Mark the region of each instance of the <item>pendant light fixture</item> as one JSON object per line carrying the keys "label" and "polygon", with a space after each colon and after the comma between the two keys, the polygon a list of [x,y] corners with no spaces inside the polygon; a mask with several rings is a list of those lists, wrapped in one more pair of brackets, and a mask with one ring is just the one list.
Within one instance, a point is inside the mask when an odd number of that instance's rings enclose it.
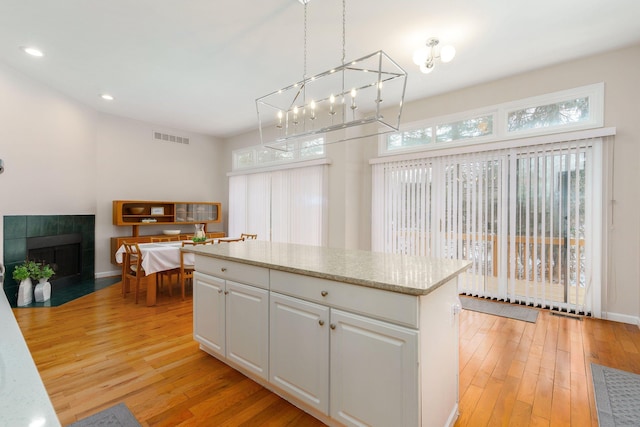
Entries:
{"label": "pendant light fixture", "polygon": [[414,52],[413,59],[414,63],[420,67],[421,72],[427,74],[433,71],[437,59],[444,63],[450,62],[454,57],[456,52],[454,47],[450,45],[446,45],[439,47],[440,41],[437,37],[432,37],[426,40],[425,47]]}
{"label": "pendant light fixture", "polygon": [[[307,48],[307,8],[310,0],[298,0],[304,7],[304,68],[301,80],[256,99],[256,104],[261,142],[265,145],[280,150],[289,150],[292,145],[288,142],[322,133],[326,144],[397,131],[399,127],[406,85],[406,72],[384,52],[380,50],[355,60],[346,62],[346,0],[342,1],[342,60],[340,65],[309,77],[306,70]],[[346,132],[346,128],[361,127],[360,132]]]}

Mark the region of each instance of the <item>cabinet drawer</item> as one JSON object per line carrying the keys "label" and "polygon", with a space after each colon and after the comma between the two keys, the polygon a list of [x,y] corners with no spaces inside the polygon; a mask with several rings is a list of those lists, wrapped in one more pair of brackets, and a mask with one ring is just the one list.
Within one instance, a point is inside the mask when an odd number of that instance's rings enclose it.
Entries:
{"label": "cabinet drawer", "polygon": [[269,289],[269,270],[265,268],[241,263],[214,258],[200,255],[196,255],[195,260],[195,267],[196,271],[207,274],[227,280],[231,280],[256,286],[265,289]]}
{"label": "cabinet drawer", "polygon": [[410,295],[392,292],[318,278],[290,273],[277,270],[270,270],[270,287],[273,291],[329,306],[414,328],[418,328],[418,297]]}

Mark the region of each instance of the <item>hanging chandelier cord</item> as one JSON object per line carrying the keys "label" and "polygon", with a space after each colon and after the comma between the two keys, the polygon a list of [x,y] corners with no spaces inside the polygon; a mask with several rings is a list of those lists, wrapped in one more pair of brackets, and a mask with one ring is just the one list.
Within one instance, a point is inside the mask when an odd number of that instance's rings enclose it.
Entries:
{"label": "hanging chandelier cord", "polygon": [[346,0],[343,0],[342,5],[342,38],[342,63],[344,66],[346,55]]}
{"label": "hanging chandelier cord", "polygon": [[305,2],[304,7],[304,59],[303,78],[303,82],[306,81],[307,75],[307,3],[309,2]]}

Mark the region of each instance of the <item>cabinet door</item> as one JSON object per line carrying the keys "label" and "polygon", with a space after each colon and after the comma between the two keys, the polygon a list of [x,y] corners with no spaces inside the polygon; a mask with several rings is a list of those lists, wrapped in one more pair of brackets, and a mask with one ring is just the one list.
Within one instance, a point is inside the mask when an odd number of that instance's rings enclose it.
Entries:
{"label": "cabinet door", "polygon": [[270,294],[267,290],[230,281],[226,281],[226,347],[228,359],[263,378],[268,380],[268,326],[269,318],[268,314],[269,306],[268,299]]}
{"label": "cabinet door", "polygon": [[270,304],[270,382],[276,385],[307,404],[328,415],[329,345],[329,308],[327,307],[272,292]]}
{"label": "cabinet door", "polygon": [[331,417],[349,426],[375,425],[384,426],[415,426],[419,423],[418,400],[418,331],[337,310],[331,310],[331,350],[330,397]]}
{"label": "cabinet door", "polygon": [[193,279],[193,290],[194,294],[193,301],[194,307],[193,311],[194,331],[194,339],[199,342],[212,351],[223,357],[225,356],[225,306],[224,289],[225,285],[224,280],[197,272],[195,272]]}

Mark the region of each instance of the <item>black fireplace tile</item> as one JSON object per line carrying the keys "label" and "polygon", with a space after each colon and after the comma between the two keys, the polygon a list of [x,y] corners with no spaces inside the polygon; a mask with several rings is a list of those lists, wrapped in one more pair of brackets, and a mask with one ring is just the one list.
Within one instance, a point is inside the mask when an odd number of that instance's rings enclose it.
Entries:
{"label": "black fireplace tile", "polygon": [[4,291],[8,301],[12,308],[17,306],[17,302],[18,286],[10,285],[5,281],[4,286]]}
{"label": "black fireplace tile", "polygon": [[26,238],[27,221],[27,217],[23,215],[18,216],[4,216],[4,222],[3,227],[5,240],[9,239],[22,238]]}
{"label": "black fireplace tile", "polygon": [[5,263],[16,263],[23,262],[27,257],[27,243],[26,238],[22,237],[24,238],[10,239],[5,238],[4,243],[4,259]]}
{"label": "black fireplace tile", "polygon": [[76,219],[76,215],[60,215],[58,218],[58,234],[69,234],[77,232]]}
{"label": "black fireplace tile", "polygon": [[[6,289],[12,288],[17,288],[19,284],[13,278],[13,272],[18,265],[22,263],[23,260],[19,262],[9,263],[5,264],[6,271],[6,275],[4,279],[3,287]],[[6,295],[9,296],[9,294]]]}
{"label": "black fireplace tile", "polygon": [[54,215],[35,215],[33,216],[27,216],[27,237],[35,237],[53,235],[58,235],[58,217],[60,216]]}
{"label": "black fireplace tile", "polygon": [[82,257],[82,275],[83,279],[93,278],[95,274],[95,252],[93,247],[83,250]]}
{"label": "black fireplace tile", "polygon": [[28,216],[27,219],[27,234],[26,232],[27,237],[42,236],[42,227],[43,217],[39,216]]}
{"label": "black fireplace tile", "polygon": [[[85,216],[76,216],[76,223],[78,227],[78,231],[82,232],[83,236],[87,238],[93,238],[95,231],[95,217],[87,215]],[[93,246],[93,241],[88,240],[91,246]]]}

